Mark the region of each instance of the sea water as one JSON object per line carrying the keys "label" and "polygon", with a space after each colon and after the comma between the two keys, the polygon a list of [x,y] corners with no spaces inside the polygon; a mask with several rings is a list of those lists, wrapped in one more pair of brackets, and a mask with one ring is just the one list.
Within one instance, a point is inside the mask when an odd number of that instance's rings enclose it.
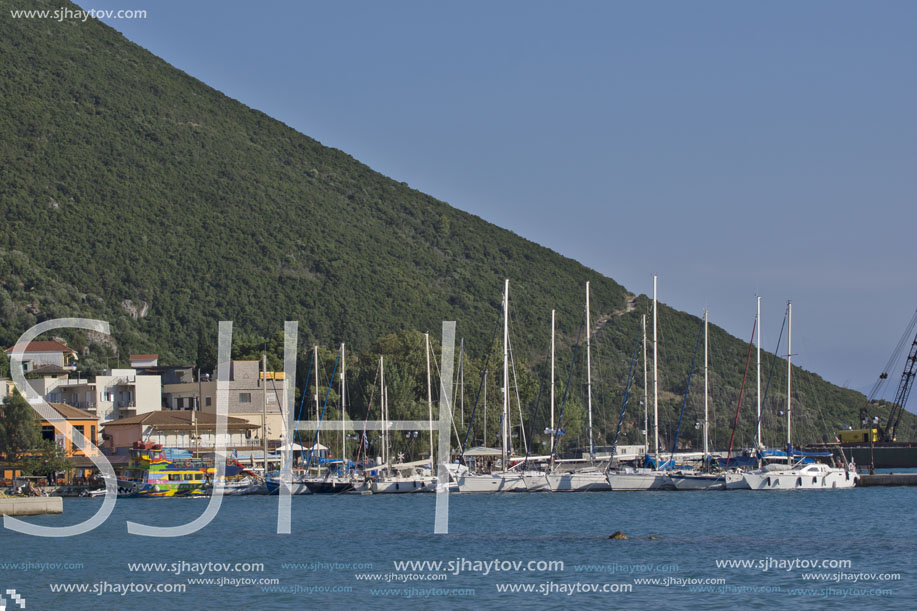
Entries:
{"label": "sea water", "polygon": [[[520,607],[558,609],[577,607],[695,609],[853,608],[913,608],[917,595],[915,507],[917,488],[860,488],[852,490],[802,491],[511,493],[484,495],[449,495],[448,534],[434,534],[435,495],[308,495],[292,497],[292,534],[276,534],[278,497],[226,497],[214,521],[195,534],[172,538],[139,537],[127,533],[126,520],[167,527],[186,523],[203,513],[207,499],[120,499],[108,521],[90,533],[70,538],[39,538],[0,529],[0,592],[9,610],[18,609],[7,590],[13,590],[30,609],[248,609],[374,608],[463,609]],[[50,526],[72,525],[91,516],[101,504],[101,499],[65,499],[63,515],[25,518],[33,523]],[[628,539],[608,539],[618,530]]]}

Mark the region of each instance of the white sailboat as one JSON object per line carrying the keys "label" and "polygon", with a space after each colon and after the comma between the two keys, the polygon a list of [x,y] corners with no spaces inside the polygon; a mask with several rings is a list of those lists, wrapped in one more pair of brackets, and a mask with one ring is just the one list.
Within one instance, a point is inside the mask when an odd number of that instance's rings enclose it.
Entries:
{"label": "white sailboat", "polygon": [[537,492],[552,491],[548,478],[548,474],[553,471],[555,457],[553,444],[555,428],[555,334],[556,310],[551,310],[551,345],[550,352],[551,356],[550,367],[550,426],[544,432],[551,435],[552,445],[545,470],[528,470],[523,473],[523,481],[528,492]]}
{"label": "white sailboat", "polygon": [[[673,489],[673,484],[667,473],[648,468],[619,467],[618,469],[607,471],[607,481],[612,491],[631,491]],[[657,321],[657,278],[654,274],[653,279],[653,355],[654,359],[653,372],[654,402],[654,444],[655,457],[658,463],[659,453],[658,407],[658,378]]]}
{"label": "white sailboat", "polygon": [[611,489],[604,471],[597,468],[595,464],[595,450],[593,434],[592,396],[591,373],[591,326],[590,303],[590,284],[587,280],[586,285],[585,316],[587,371],[587,402],[589,457],[589,466],[565,472],[554,470],[546,475],[547,484],[552,492],[607,491]]}
{"label": "white sailboat", "polygon": [[522,492],[528,491],[521,473],[505,472],[500,472],[485,474],[465,472],[458,472],[456,476],[456,482],[459,492],[464,493]]}
{"label": "white sailboat", "polygon": [[[670,478],[676,490],[721,490],[726,488],[725,474],[715,473],[697,472],[692,470],[672,473]],[[704,409],[703,434],[703,465],[707,466],[709,455],[708,428],[708,366],[709,362],[708,355],[708,313],[705,308],[704,315]]]}
{"label": "white sailboat", "polygon": [[526,470],[521,474],[522,476],[523,482],[528,492],[549,492],[551,489],[548,479],[548,471],[532,470]]}
{"label": "white sailboat", "polygon": [[761,469],[743,474],[743,481],[747,487],[753,490],[781,490],[854,488],[858,478],[855,467],[852,463],[840,468],[819,463],[793,462],[791,439],[791,404],[792,302],[787,302],[788,334],[787,362],[788,366],[787,381],[787,464],[770,464]]}
{"label": "white sailboat", "polygon": [[595,467],[586,468],[567,472],[554,472],[546,474],[547,483],[551,491],[556,492],[608,491],[612,489],[604,472]]}
{"label": "white sailboat", "polygon": [[[430,444],[431,452],[429,461],[425,460],[409,463],[392,463],[386,459],[384,474],[372,479],[368,484],[368,489],[374,494],[397,494],[427,492],[435,492],[438,479],[432,473],[433,457],[432,453],[433,443],[432,420],[432,396],[430,372],[429,347],[429,334],[425,334],[428,396],[428,405],[430,416]],[[387,393],[382,392],[383,431],[386,427],[388,405],[387,398]],[[380,356],[380,365],[382,381],[384,385],[384,362]],[[389,454],[387,446],[383,453]],[[383,445],[387,445],[387,435]],[[429,467],[429,473],[425,472]]]}
{"label": "white sailboat", "polygon": [[467,468],[459,469],[453,469],[451,473],[459,492],[463,493],[514,492],[523,492],[528,490],[526,483],[521,472],[507,470],[509,458],[508,451],[509,419],[509,378],[508,359],[509,325],[508,306],[509,280],[506,278],[502,300],[504,324],[503,345],[503,414],[501,432],[501,471],[489,473],[470,473]]}

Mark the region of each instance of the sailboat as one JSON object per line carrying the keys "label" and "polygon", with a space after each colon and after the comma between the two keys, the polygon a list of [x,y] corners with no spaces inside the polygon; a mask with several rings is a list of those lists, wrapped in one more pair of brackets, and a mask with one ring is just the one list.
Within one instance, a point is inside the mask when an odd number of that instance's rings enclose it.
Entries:
{"label": "sailboat", "polygon": [[509,287],[509,280],[506,278],[503,296],[503,315],[504,323],[503,346],[503,413],[501,431],[501,471],[486,473],[472,473],[463,465],[453,466],[450,471],[460,493],[470,493],[507,492],[507,491],[522,492],[527,491],[526,483],[521,472],[508,470],[509,459],[508,450],[509,422],[509,371],[508,367],[509,357],[508,351],[509,331],[508,301]]}
{"label": "sailboat", "polygon": [[654,402],[654,417],[655,459],[653,467],[634,467],[620,466],[616,469],[607,471],[606,478],[612,491],[634,491],[672,489],[674,487],[671,480],[666,472],[655,468],[658,463],[659,451],[658,406],[658,379],[657,322],[657,278],[654,274],[653,279],[653,355],[654,359],[653,372]]}
{"label": "sailboat", "polygon": [[[787,447],[785,464],[769,464],[760,469],[743,474],[743,481],[747,487],[753,490],[781,490],[854,488],[859,477],[852,462],[842,467],[831,466],[821,463],[806,463],[806,457],[820,454],[794,452],[791,441],[792,404],[791,395],[792,302],[787,302],[788,327],[787,372]],[[793,459],[798,457],[802,460],[794,463]]]}
{"label": "sailboat", "polygon": [[[669,477],[676,490],[726,490],[726,479],[725,474],[693,471],[672,472]],[[708,355],[708,313],[705,308],[704,315],[704,409],[703,434],[703,463],[705,470],[709,463],[709,451],[708,422],[709,418],[708,403],[708,366],[709,362]]]}
{"label": "sailboat", "polygon": [[[548,461],[545,469],[525,469],[522,478],[528,492],[539,492],[552,491],[547,477],[552,468],[554,461],[553,447],[550,455],[546,457],[534,457],[527,460]],[[552,309],[551,313],[550,372],[550,427],[544,431],[553,435],[555,426],[555,342],[556,310]]]}
{"label": "sailboat", "polygon": [[[387,459],[383,463],[385,467],[385,473],[376,478],[372,478],[368,486],[369,490],[374,494],[397,494],[421,492],[435,492],[438,479],[432,474],[434,462],[432,450],[433,446],[432,425],[432,391],[430,371],[430,353],[429,334],[425,334],[425,341],[427,372],[428,407],[430,416],[430,445],[431,451],[429,461],[421,461],[409,463],[391,464]],[[386,427],[388,406],[385,398],[388,394],[383,392],[383,431]],[[380,369],[382,369],[382,383],[384,387],[384,362],[380,356]],[[387,457],[389,453],[387,446],[388,436],[386,435],[384,442],[386,447],[384,451]],[[422,471],[418,473],[418,469],[425,470],[428,465],[430,470],[429,474]]]}
{"label": "sailboat", "polygon": [[[312,494],[305,482],[313,477],[309,474],[307,470],[294,468],[288,484],[282,483],[279,474],[269,474],[264,483],[266,493],[272,495],[278,495],[282,485],[287,486],[291,495]],[[319,363],[318,344],[313,346],[312,364],[310,362],[310,370],[314,366],[315,379],[314,384],[314,415],[315,421],[319,420],[320,405],[319,400]],[[310,450],[310,456],[314,451],[328,450],[320,444],[318,431],[317,430]],[[292,451],[297,448],[304,449],[296,443],[290,443],[288,449]],[[300,417],[302,412],[302,405],[305,401],[307,389],[303,393],[300,409]],[[308,388],[311,371],[305,382]]]}
{"label": "sailboat", "polygon": [[[315,494],[334,494],[352,491],[359,482],[353,474],[346,475],[346,433],[344,424],[346,420],[345,348],[345,344],[341,343],[340,352],[341,371],[340,376],[340,398],[342,433],[341,444],[340,473],[328,469],[322,477],[306,477],[304,482],[309,491]],[[326,461],[326,465],[332,463],[332,461]]]}
{"label": "sailboat", "polygon": [[597,468],[595,462],[595,450],[593,434],[592,390],[591,379],[591,331],[590,308],[590,284],[587,280],[586,285],[585,318],[587,366],[587,412],[588,416],[589,466],[566,471],[560,471],[555,468],[546,475],[547,483],[551,491],[558,492],[607,491],[611,489],[609,485],[604,471]]}

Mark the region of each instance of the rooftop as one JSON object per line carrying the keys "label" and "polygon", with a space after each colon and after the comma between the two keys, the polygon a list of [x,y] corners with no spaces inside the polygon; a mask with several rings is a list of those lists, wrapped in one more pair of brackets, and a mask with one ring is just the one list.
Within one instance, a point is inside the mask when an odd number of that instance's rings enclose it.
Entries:
{"label": "rooftop", "polygon": [[11,353],[16,349],[22,347],[24,352],[65,352],[76,353],[76,351],[64,344],[54,341],[31,341],[26,347],[22,344],[17,344],[5,350],[6,353]]}
{"label": "rooftop", "polygon": [[[216,414],[207,412],[178,410],[161,410],[124,418],[104,423],[104,427],[141,424],[161,429],[174,430],[192,429],[196,427],[206,429],[214,429],[216,425]],[[253,430],[260,427],[249,423],[244,419],[232,417],[227,417],[227,430],[233,431],[246,430]]]}
{"label": "rooftop", "polygon": [[49,405],[63,417],[68,420],[98,420],[97,416],[91,413],[63,403],[49,403]]}
{"label": "rooftop", "polygon": [[55,365],[49,364],[45,364],[34,368],[26,373],[26,375],[40,375],[44,376],[63,375],[67,375],[72,371]]}

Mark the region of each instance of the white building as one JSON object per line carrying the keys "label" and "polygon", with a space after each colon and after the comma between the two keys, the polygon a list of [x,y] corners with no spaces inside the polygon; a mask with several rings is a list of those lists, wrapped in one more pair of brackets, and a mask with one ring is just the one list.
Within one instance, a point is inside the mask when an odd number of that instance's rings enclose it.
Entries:
{"label": "white building", "polygon": [[61,343],[54,341],[33,341],[24,346],[18,344],[5,350],[7,355],[11,355],[17,348],[24,347],[23,358],[23,371],[28,372],[38,367],[45,365],[55,366],[60,368],[75,369],[74,363],[77,359],[76,351]]}
{"label": "white building", "polygon": [[133,354],[129,356],[130,367],[136,369],[150,367],[158,367],[158,354]]}
{"label": "white building", "polygon": [[79,378],[59,380],[45,395],[46,400],[70,405],[93,413],[103,422],[161,410],[162,403],[161,392],[161,375],[138,375],[136,369],[112,369],[96,377],[94,381],[83,380]]}

